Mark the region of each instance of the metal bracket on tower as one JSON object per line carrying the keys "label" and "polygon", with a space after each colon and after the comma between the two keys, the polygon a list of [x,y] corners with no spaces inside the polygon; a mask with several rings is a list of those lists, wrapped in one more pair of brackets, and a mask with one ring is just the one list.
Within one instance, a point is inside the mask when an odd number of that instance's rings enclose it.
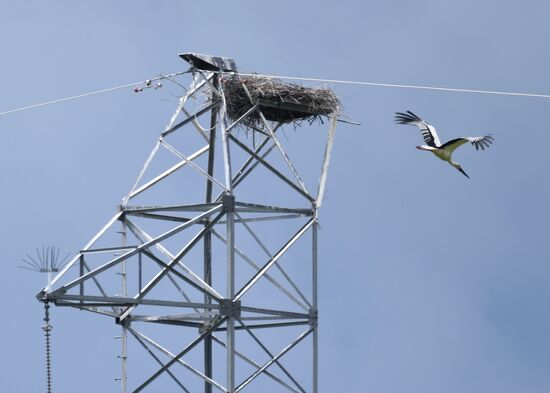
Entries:
{"label": "metal bracket on tower", "polygon": [[183,53],[178,55],[183,59],[189,63],[194,67],[201,70],[214,71],[233,72],[237,72],[237,68],[234,60],[230,58],[224,57],[214,56],[202,54],[190,53]]}
{"label": "metal bracket on tower", "polygon": [[241,316],[241,302],[239,301],[232,301],[232,299],[222,299],[220,303],[220,314],[221,316],[225,316],[231,318],[240,318]]}
{"label": "metal bracket on tower", "polygon": [[310,309],[309,312],[309,325],[311,326],[315,326],[313,325],[317,324],[318,318],[318,310]]}
{"label": "metal bracket on tower", "polygon": [[226,213],[235,211],[235,197],[232,195],[226,194],[222,196],[222,203],[223,211]]}

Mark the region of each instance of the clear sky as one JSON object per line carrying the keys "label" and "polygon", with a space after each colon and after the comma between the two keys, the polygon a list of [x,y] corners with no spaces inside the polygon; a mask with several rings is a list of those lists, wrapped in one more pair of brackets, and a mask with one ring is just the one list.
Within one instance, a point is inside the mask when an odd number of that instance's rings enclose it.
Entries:
{"label": "clear sky", "polygon": [[[550,223],[547,147],[550,100],[368,87],[330,85],[341,98],[345,112],[362,126],[339,125],[325,203],[321,211],[320,282],[321,335],[320,392],[456,393],[473,392],[548,392],[550,388],[550,275],[548,246]],[[20,2],[0,1],[1,92],[0,112],[25,105],[146,79],[159,74],[187,69],[177,53],[189,51],[234,57],[241,71],[312,77],[481,89],[550,93],[549,3],[545,1],[357,1],[197,2],[169,1]],[[141,95],[125,90],[0,117],[1,248],[3,268],[0,284],[3,303],[0,391],[32,393],[45,390],[41,305],[34,298],[45,278],[18,268],[19,260],[39,245],[57,244],[65,251],[78,251],[116,210],[175,105],[174,87]],[[110,320],[72,310],[53,308],[54,392],[118,391],[118,344],[112,339],[120,331]],[[482,153],[467,145],[456,151],[455,158],[471,176],[470,180],[428,153],[413,148],[423,141],[416,129],[393,124],[394,111],[412,110],[438,127],[441,140],[493,132],[495,144]],[[140,372],[137,364],[129,377]]]}

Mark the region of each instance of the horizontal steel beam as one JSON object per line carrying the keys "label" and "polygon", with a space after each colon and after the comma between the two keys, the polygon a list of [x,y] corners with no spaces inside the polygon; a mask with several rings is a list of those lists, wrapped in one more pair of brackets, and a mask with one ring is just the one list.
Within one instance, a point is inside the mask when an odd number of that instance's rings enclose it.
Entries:
{"label": "horizontal steel beam", "polygon": [[[247,218],[235,218],[234,222],[237,223],[260,222],[267,221],[285,220],[288,219],[302,218],[305,216],[302,214],[286,214],[282,215],[266,216],[261,217]],[[226,224],[226,220],[222,220],[217,223],[220,224]]]}
{"label": "horizontal steel beam", "polygon": [[114,312],[105,310],[98,307],[111,307],[111,304],[107,305],[97,304],[99,305],[92,304],[88,307],[87,305],[83,307],[81,303],[66,302],[62,301],[63,302],[59,302],[53,303],[59,307],[72,307],[81,310],[87,311],[105,316],[116,318],[120,315]]}
{"label": "horizontal steel beam", "polygon": [[221,317],[219,312],[210,312],[192,313],[185,314],[167,315],[132,315],[132,321],[154,322],[159,321],[208,321]]}
{"label": "horizontal steel beam", "polygon": [[171,307],[190,308],[219,309],[219,304],[202,303],[184,302],[167,300],[151,299],[139,299],[124,297],[114,297],[83,295],[59,294],[48,294],[45,300],[54,302],[67,301],[92,302],[100,302],[109,305],[118,305],[122,306],[127,305],[137,305],[162,306]]}
{"label": "horizontal steel beam", "polygon": [[[185,217],[173,216],[157,214],[148,213],[136,212],[128,212],[127,214],[132,216],[150,219],[175,222],[186,222],[190,221],[190,218]],[[203,224],[205,223],[201,222],[197,224]]]}
{"label": "horizontal steel beam", "polygon": [[313,216],[316,211],[312,208],[292,208],[273,206],[258,204],[242,202],[235,202],[236,211],[240,212],[257,213],[291,213],[300,214],[306,216]]}
{"label": "horizontal steel beam", "polygon": [[[204,324],[196,322],[191,321],[173,320],[174,321],[168,320],[143,320],[139,322],[143,322],[152,323],[164,325],[178,326],[189,327],[197,329],[203,328]],[[132,321],[134,321],[133,316],[132,317]]]}
{"label": "horizontal steel beam", "polygon": [[94,249],[80,250],[80,254],[95,253],[111,252],[114,251],[127,250],[134,249],[138,247],[139,246],[136,245],[132,246],[118,246],[112,247],[98,248]]}
{"label": "horizontal steel beam", "polygon": [[124,212],[129,215],[133,215],[135,211],[136,212],[166,211],[185,211],[202,212],[207,211],[215,207],[220,205],[220,202],[216,202],[212,203],[197,204],[181,205],[157,206],[128,206],[124,207]]}
{"label": "horizontal steel beam", "polygon": [[[275,328],[306,325],[310,324],[309,320],[306,321],[286,322],[266,324],[260,324],[241,326],[235,326],[233,330],[239,330],[254,329],[271,328]],[[225,331],[228,329],[224,327],[216,328],[216,331]]]}
{"label": "horizontal steel beam", "polygon": [[310,318],[310,314],[300,313],[288,311],[280,310],[268,309],[241,305],[241,312],[248,312],[260,314],[274,315],[279,316],[285,317],[291,319],[291,318],[300,319],[306,319]]}

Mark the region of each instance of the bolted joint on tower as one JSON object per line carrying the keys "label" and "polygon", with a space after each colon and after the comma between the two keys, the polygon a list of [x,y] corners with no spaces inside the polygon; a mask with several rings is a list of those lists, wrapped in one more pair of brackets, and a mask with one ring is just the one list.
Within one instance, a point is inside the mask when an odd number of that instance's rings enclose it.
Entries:
{"label": "bolted joint on tower", "polygon": [[221,316],[229,318],[240,319],[241,317],[241,302],[237,300],[236,302],[231,299],[221,299],[220,305],[219,312]]}
{"label": "bolted joint on tower", "polygon": [[222,211],[226,213],[233,213],[235,210],[235,195],[225,194],[222,197]]}

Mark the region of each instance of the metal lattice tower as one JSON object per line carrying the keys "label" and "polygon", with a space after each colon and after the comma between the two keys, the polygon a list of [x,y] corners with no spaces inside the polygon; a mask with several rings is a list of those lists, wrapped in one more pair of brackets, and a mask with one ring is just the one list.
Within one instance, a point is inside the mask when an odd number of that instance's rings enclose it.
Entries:
{"label": "metal lattice tower", "polygon": [[[318,393],[317,214],[323,198],[338,113],[332,114],[328,126],[328,136],[319,153],[320,177],[316,179],[317,194],[309,192],[281,140],[282,124],[266,120],[259,102],[253,102],[250,111],[234,123],[227,118],[222,76],[238,72],[232,59],[187,53],[180,56],[192,65],[192,82],[160,136],[130,192],[123,200],[119,210],[107,223],[37,296],[40,301],[85,310],[115,319],[122,329],[121,388],[123,392],[153,390],[159,379],[170,379],[183,391],[227,392],[258,391],[272,382],[278,391]],[[126,375],[128,332],[154,362],[151,373],[130,384]],[[257,110],[263,124],[252,132],[243,130],[242,119]],[[289,359],[294,351],[299,358]]]}

